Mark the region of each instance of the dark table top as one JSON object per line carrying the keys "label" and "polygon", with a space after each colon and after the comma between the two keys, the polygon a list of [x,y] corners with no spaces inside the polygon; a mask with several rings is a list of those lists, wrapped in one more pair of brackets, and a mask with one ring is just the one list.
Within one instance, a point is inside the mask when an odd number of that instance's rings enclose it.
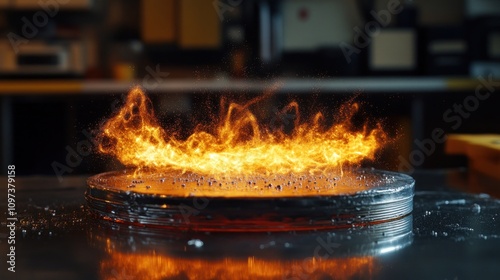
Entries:
{"label": "dark table top", "polygon": [[[323,232],[251,233],[227,233],[165,232],[133,228],[123,225],[97,221],[86,211],[84,196],[86,176],[66,177],[60,182],[50,177],[30,177],[16,178],[16,190],[15,273],[8,272],[7,256],[10,252],[6,187],[1,195],[0,208],[4,214],[1,223],[0,244],[1,266],[0,279],[442,279],[500,279],[500,201],[486,194],[468,192],[451,187],[449,177],[466,176],[466,172],[454,170],[415,172],[416,186],[413,214],[402,219],[378,225]],[[0,177],[4,183],[8,178]]]}

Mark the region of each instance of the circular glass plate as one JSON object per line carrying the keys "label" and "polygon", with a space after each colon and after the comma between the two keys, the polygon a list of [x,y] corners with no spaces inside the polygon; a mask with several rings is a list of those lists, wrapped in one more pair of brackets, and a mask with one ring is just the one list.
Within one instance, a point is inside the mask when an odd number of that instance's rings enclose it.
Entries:
{"label": "circular glass plate", "polygon": [[142,173],[139,177],[132,171],[110,172],[96,175],[88,179],[86,199],[91,210],[104,219],[141,227],[155,227],[179,230],[214,231],[276,231],[332,229],[374,224],[394,220],[410,214],[413,208],[414,180],[409,176],[398,173],[368,169],[358,169],[345,172],[342,176],[328,175],[287,175],[215,178],[186,173]]}

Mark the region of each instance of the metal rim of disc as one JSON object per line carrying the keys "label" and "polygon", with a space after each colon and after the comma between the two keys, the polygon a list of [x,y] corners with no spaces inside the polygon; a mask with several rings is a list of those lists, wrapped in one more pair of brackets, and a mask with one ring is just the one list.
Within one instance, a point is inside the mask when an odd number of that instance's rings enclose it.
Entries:
{"label": "metal rim of disc", "polygon": [[[413,211],[414,179],[406,174],[370,169],[358,169],[352,172],[381,178],[381,184],[366,190],[345,194],[304,196],[262,197],[225,197],[193,196],[146,193],[137,190],[111,186],[106,179],[119,177],[126,173],[118,171],[99,174],[88,178],[88,186],[85,196],[90,210],[99,217],[112,222],[140,227],[147,227],[171,230],[192,231],[272,232],[281,231],[324,230],[370,225],[398,219],[408,215]],[[159,178],[146,178],[145,180],[156,180]]]}

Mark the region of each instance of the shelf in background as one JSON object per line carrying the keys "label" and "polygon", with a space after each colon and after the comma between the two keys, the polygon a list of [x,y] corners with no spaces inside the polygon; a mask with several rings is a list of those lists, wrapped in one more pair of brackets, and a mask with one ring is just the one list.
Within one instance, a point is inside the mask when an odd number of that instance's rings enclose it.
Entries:
{"label": "shelf in background", "polygon": [[64,94],[114,94],[127,92],[135,85],[143,85],[147,90],[158,93],[211,92],[230,91],[253,92],[262,92],[275,88],[277,93],[306,93],[310,92],[343,93],[429,93],[447,91],[460,91],[473,90],[482,83],[478,80],[469,78],[415,77],[370,77],[371,78],[305,79],[290,79],[286,78],[267,80],[231,79],[205,80],[179,79],[167,79],[161,83],[156,83],[152,78],[147,85],[140,80],[127,82],[108,80],[0,80],[0,95],[41,95]]}

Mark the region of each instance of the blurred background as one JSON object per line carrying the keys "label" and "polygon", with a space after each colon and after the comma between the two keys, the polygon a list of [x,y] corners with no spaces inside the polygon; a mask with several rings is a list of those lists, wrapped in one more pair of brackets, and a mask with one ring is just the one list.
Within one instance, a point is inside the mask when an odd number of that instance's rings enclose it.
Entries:
{"label": "blurred background", "polygon": [[393,140],[374,165],[379,168],[411,172],[415,169],[435,169],[468,166],[464,156],[446,154],[440,133],[500,134],[499,94],[500,64],[500,1],[490,0],[221,0],[0,0],[0,43],[1,161],[3,165],[15,164],[18,174],[70,175],[95,173],[118,168],[109,159],[98,157],[89,150],[93,148],[92,135],[99,124],[122,104],[124,95],[135,84],[146,89],[164,126],[176,126],[183,138],[200,122],[204,122],[218,110],[220,97],[229,95],[237,100],[258,95],[277,85],[277,89],[261,108],[261,118],[272,125],[288,126],[288,116],[278,114],[288,101],[296,100],[306,109],[315,108],[334,113],[339,104],[354,97],[362,103],[362,115],[371,120],[381,121]]}

